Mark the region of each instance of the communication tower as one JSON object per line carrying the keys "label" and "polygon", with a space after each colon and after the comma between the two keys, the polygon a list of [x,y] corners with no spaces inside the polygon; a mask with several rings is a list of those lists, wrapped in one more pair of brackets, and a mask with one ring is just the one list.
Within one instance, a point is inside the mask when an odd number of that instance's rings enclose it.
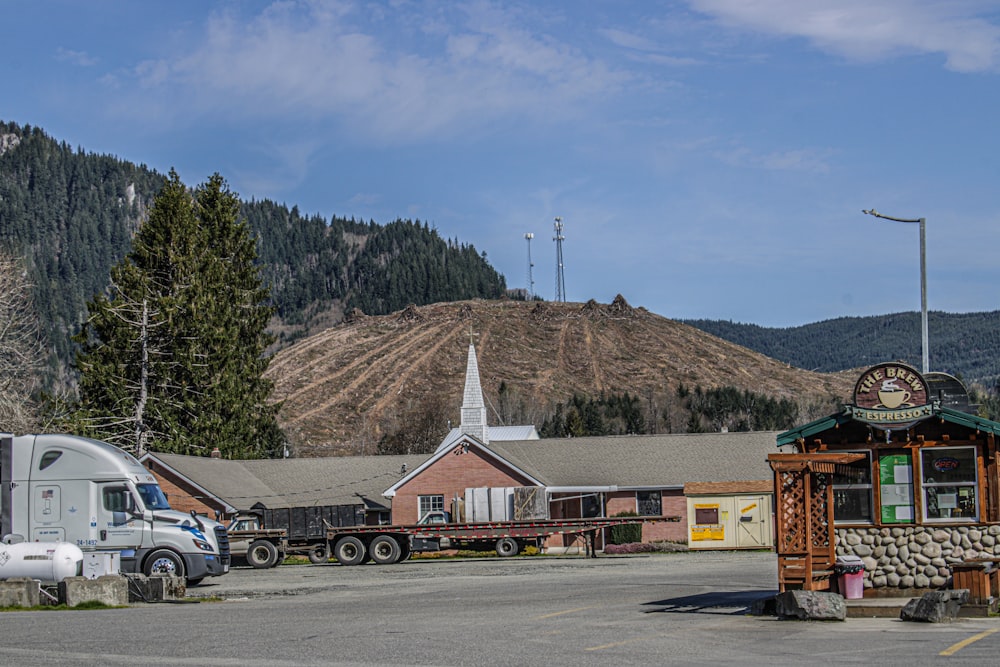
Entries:
{"label": "communication tower", "polygon": [[556,216],[554,225],[555,233],[553,239],[556,243],[557,263],[557,267],[555,297],[555,302],[566,302],[566,293],[564,273],[562,242],[565,238],[562,233],[564,225],[560,216]]}
{"label": "communication tower", "polygon": [[531,240],[535,237],[533,233],[529,232],[524,234],[527,244],[527,286],[528,284],[527,300],[529,301],[533,300],[534,296],[533,267],[533,263],[531,257]]}

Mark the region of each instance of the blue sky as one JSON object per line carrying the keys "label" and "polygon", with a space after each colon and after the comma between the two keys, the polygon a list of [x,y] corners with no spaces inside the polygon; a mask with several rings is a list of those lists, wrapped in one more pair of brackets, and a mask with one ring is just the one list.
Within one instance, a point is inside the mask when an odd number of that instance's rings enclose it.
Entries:
{"label": "blue sky", "polygon": [[242,198],[272,199],[305,212],[372,220],[419,219],[485,253],[511,287],[527,287],[527,232],[532,232],[533,288],[543,299],[555,298],[554,216],[563,218],[566,295],[570,301],[625,299],[666,317],[726,319],[770,326],[791,326],[837,317],[919,310],[919,226],[883,221],[860,212],[870,207],[899,218],[926,218],[929,309],[962,312],[998,310],[1000,227],[1000,2],[971,0],[799,0],[363,2],[178,2],[4,0],[0,119],[38,126],[60,141],[166,171],[173,166],[190,186],[219,171]]}

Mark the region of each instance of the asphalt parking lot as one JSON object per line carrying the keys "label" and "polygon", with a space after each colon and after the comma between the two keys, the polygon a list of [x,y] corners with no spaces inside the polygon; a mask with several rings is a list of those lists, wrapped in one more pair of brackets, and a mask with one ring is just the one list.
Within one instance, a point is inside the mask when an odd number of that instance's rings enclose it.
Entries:
{"label": "asphalt parking lot", "polygon": [[914,624],[892,619],[849,619],[844,622],[802,622],[750,616],[745,611],[754,600],[776,593],[776,562],[773,552],[710,552],[598,557],[549,557],[429,561],[413,560],[390,566],[288,565],[267,571],[242,568],[190,590],[186,602],[135,605],[127,609],[4,613],[0,663],[26,665],[475,665],[544,664],[550,665],[727,664],[755,665],[846,664],[923,664],[947,658],[950,664],[991,664],[1000,648],[1000,620],[967,618],[953,624]]}

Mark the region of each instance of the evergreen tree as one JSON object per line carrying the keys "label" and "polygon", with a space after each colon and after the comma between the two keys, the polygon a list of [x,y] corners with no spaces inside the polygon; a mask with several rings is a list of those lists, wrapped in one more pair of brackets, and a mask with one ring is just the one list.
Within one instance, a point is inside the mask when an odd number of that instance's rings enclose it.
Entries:
{"label": "evergreen tree", "polygon": [[261,377],[269,362],[262,354],[273,339],[264,332],[272,311],[255,265],[255,241],[238,217],[240,202],[217,173],[192,194],[173,170],[154,202],[148,219],[136,235],[132,252],[111,270],[112,297],[100,295],[87,305],[90,315],[77,339],[82,348],[76,362],[80,375],[80,403],[73,419],[76,430],[132,449],[206,455],[217,446],[226,457],[249,458],[278,455],[284,440],[275,420],[276,407],[267,403],[272,384]]}

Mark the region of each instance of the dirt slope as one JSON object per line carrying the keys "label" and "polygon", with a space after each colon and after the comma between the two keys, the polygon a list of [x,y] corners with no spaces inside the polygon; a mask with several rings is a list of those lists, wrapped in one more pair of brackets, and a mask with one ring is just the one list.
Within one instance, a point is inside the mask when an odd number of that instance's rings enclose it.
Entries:
{"label": "dirt slope", "polygon": [[802,402],[848,399],[855,377],[854,373],[824,374],[800,370],[712,336],[687,325],[630,306],[619,296],[612,304],[546,303],[476,300],[408,308],[392,315],[373,317],[357,314],[347,321],[281,351],[272,361],[267,376],[276,384],[275,398],[284,403],[279,417],[300,456],[372,453],[381,434],[416,407],[436,402],[444,407],[453,425],[459,421],[469,341],[474,341],[491,425],[503,411],[498,390],[503,381],[528,418],[577,393],[596,396],[603,392],[626,392],[641,396],[672,393],[679,384],[704,387],[733,386]]}

